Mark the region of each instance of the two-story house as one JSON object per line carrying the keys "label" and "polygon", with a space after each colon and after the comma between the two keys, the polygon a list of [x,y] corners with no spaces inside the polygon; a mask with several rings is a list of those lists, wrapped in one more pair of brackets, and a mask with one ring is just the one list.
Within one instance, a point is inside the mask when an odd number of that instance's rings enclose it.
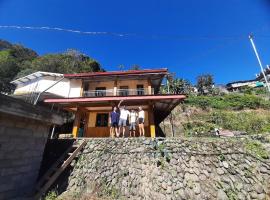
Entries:
{"label": "two-story house", "polygon": [[74,97],[50,98],[44,100],[45,103],[60,106],[61,108],[69,111],[75,113],[75,119],[72,133],[74,137],[109,137],[109,125],[110,117],[109,113],[113,110],[111,109],[118,104],[120,100],[124,100],[122,104],[127,106],[127,109],[133,109],[138,110],[138,106],[142,106],[146,116],[145,121],[145,129],[147,137],[163,136],[162,132],[158,125],[168,116],[172,109],[182,101],[185,97],[184,95],[164,94],[160,94],[160,86],[163,79],[168,73],[167,69],[155,69],[153,70],[135,70],[125,71],[103,72],[97,72],[73,74],[64,74],[64,79],[76,80],[81,83],[81,87],[80,96]]}
{"label": "two-story house", "polygon": [[44,103],[53,107],[66,110],[75,113],[75,118],[72,133],[74,137],[109,137],[109,129],[110,113],[113,107],[117,105],[121,99],[125,101],[122,104],[127,106],[127,109],[133,109],[137,110],[140,105],[145,112],[145,126],[146,136],[164,136],[158,125],[165,119],[176,105],[186,97],[184,95],[164,94],[160,94],[160,86],[164,77],[168,75],[167,69],[154,69],[152,70],[136,70],[108,72],[98,72],[74,74],[64,74],[45,72],[36,72],[27,76],[14,80],[12,83],[16,85],[14,96],[18,98],[22,98],[32,103],[38,102],[40,104]]}

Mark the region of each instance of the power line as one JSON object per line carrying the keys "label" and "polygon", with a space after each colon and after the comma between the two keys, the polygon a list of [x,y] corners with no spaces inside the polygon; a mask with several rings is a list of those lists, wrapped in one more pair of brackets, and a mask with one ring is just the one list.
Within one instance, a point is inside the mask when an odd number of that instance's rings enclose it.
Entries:
{"label": "power line", "polygon": [[[55,31],[73,33],[85,35],[106,35],[120,37],[137,37],[142,38],[161,39],[165,39],[186,40],[192,40],[196,39],[203,40],[216,40],[220,39],[225,40],[231,40],[246,39],[247,35],[226,35],[222,36],[212,35],[197,36],[183,35],[170,35],[152,34],[148,34],[128,33],[104,32],[90,31],[83,31],[79,30],[56,27],[40,26],[41,27],[35,26],[28,26],[8,25],[0,25],[0,29],[7,29],[28,30],[32,30],[51,31]],[[270,35],[262,35],[260,36],[256,36],[259,37],[270,38]]]}

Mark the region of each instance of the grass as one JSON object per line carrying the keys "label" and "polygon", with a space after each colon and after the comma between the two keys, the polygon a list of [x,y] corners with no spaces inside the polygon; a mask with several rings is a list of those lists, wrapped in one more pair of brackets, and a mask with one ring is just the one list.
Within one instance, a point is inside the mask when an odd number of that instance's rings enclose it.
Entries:
{"label": "grass", "polygon": [[203,109],[212,108],[220,110],[233,110],[254,109],[269,109],[270,107],[270,102],[261,97],[254,94],[247,94],[231,93],[233,94],[229,94],[214,96],[200,96],[190,95],[186,101],[186,104],[189,105],[195,106]]}
{"label": "grass", "polygon": [[269,154],[268,153],[259,141],[257,141],[251,140],[253,141],[249,141],[245,143],[245,146],[246,150],[258,157],[263,159],[267,159],[269,158]]}
{"label": "grass", "polygon": [[239,131],[244,132],[248,134],[262,134],[270,132],[270,110],[244,110],[240,111],[226,110],[222,110],[214,109],[207,112],[206,111],[195,113],[190,117],[189,121],[181,123],[184,128],[184,132],[186,136],[209,136],[214,135],[213,132],[215,128],[221,128],[234,131]]}

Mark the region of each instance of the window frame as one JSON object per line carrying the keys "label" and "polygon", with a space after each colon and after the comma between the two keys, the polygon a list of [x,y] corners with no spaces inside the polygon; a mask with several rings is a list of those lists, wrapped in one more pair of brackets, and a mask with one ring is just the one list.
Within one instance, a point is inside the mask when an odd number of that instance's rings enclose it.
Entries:
{"label": "window frame", "polygon": [[[97,113],[96,116],[96,120],[95,127],[108,127],[109,123],[109,113]],[[102,123],[101,121],[99,125],[98,121],[99,115],[100,117],[100,121],[104,120],[103,121],[105,122]],[[102,120],[102,116],[106,116],[103,118]]]}

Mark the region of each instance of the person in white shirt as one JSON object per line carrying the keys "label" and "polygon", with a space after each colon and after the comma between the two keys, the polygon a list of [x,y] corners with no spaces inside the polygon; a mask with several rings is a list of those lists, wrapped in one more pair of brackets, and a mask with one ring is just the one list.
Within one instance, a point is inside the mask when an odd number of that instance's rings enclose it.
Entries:
{"label": "person in white shirt", "polygon": [[133,133],[133,137],[137,136],[136,135],[136,128],[137,114],[133,108],[130,113],[130,117],[129,119],[130,125],[129,129],[130,135],[130,137],[132,137],[132,133]]}
{"label": "person in white shirt", "polygon": [[120,107],[121,103],[124,101],[122,99],[118,105],[119,109],[120,108],[120,114],[119,125],[118,123],[119,127],[119,128],[118,134],[119,133],[118,137],[121,133],[121,126],[122,128],[122,137],[126,136],[125,135],[125,129],[126,131],[125,127],[127,126],[127,121],[128,117],[130,114],[130,113],[127,109],[126,111],[126,106],[124,106]]}
{"label": "person in white shirt", "polygon": [[144,110],[143,112],[141,105],[139,108],[138,118],[139,126],[139,131],[140,137],[143,136],[144,138],[145,134],[144,123],[145,119],[145,115]]}

